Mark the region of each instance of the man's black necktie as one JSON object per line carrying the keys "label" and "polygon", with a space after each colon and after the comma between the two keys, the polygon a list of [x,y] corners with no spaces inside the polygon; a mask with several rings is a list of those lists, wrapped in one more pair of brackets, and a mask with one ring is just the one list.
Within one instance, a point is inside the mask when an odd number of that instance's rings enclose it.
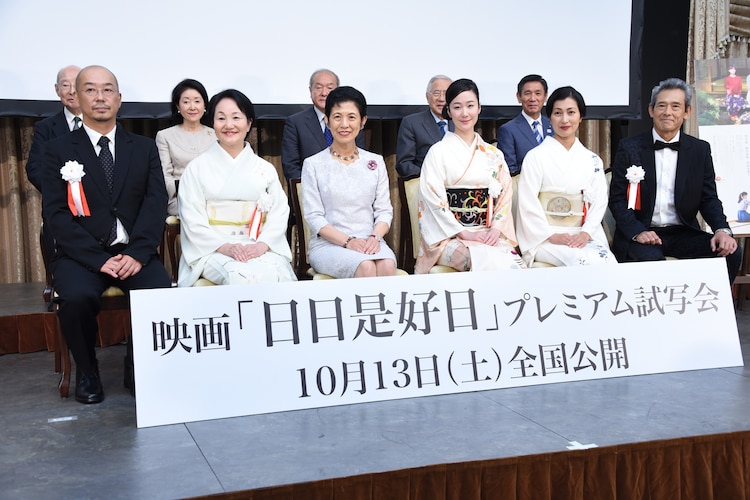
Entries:
{"label": "man's black necktie", "polygon": [[665,142],[658,140],[656,140],[653,146],[654,150],[661,150],[667,148],[671,149],[675,151],[678,151],[681,143],[677,142],[665,143]]}
{"label": "man's black necktie", "polygon": [[[114,171],[114,162],[112,154],[109,148],[109,140],[106,136],[102,136],[98,142],[100,148],[99,158],[100,164],[104,172],[110,195],[112,194]],[[107,243],[110,246],[117,236],[117,221],[114,217]]]}

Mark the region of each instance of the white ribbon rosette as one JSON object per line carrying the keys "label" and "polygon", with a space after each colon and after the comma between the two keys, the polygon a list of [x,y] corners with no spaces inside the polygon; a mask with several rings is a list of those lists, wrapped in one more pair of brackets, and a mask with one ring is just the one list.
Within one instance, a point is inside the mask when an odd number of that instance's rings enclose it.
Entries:
{"label": "white ribbon rosette", "polygon": [[640,183],[645,177],[645,172],[642,166],[633,165],[626,170],[626,179],[629,183],[627,192],[628,204],[628,209],[640,209]]}
{"label": "white ribbon rosette", "polygon": [[75,161],[67,161],[60,170],[61,175],[63,180],[68,182],[68,205],[71,211],[74,216],[89,216],[90,212],[81,182],[82,178],[86,175],[83,165]]}

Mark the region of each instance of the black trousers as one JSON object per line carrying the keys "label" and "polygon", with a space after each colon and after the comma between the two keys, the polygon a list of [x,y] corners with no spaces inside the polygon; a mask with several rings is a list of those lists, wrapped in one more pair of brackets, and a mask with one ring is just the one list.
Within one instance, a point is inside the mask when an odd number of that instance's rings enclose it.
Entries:
{"label": "black trousers", "polygon": [[171,287],[171,282],[164,267],[155,254],[142,268],[140,272],[124,280],[115,279],[97,271],[91,271],[76,261],[66,256],[60,256],[52,263],[54,288],[58,296],[55,300],[58,305],[58,317],[62,333],[76,363],[77,370],[89,376],[94,375],[97,365],[95,346],[98,330],[97,317],[100,311],[101,294],[110,286],[115,286],[127,293],[131,290]]}
{"label": "black trousers", "polygon": [[[710,241],[714,235],[686,226],[670,226],[666,227],[656,227],[648,229],[657,233],[662,241],[662,245],[645,245],[634,241],[629,244],[627,255],[627,261],[650,261],[663,260],[667,257],[673,257],[681,259],[716,257],[716,253],[712,251]],[[736,251],[730,255],[726,256],[726,261],[730,286],[738,272],[742,259],[742,251],[738,244]]]}

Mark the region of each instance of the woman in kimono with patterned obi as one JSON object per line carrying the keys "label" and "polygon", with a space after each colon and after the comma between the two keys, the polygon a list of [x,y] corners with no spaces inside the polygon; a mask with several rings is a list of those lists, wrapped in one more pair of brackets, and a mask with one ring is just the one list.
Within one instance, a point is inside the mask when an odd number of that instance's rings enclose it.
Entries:
{"label": "woman in kimono with patterned obi", "polygon": [[481,110],[478,88],[472,80],[460,79],[453,82],[446,91],[446,104],[442,115],[454,122],[455,132],[446,132],[442,140],[431,147],[423,163],[419,188],[419,221],[421,241],[414,272],[421,274],[427,273],[435,265],[447,266],[460,271],[475,271],[526,268],[525,263],[515,249],[516,239],[511,209],[512,197],[512,186],[510,174],[501,151],[485,142],[474,130]]}
{"label": "woman in kimono with patterned obi", "polygon": [[233,88],[214,95],[209,104],[209,112],[218,142],[189,163],[182,176],[178,193],[182,251],[178,282],[178,286],[192,286],[199,278],[203,277],[217,284],[263,283],[296,280],[291,266],[291,251],[285,236],[289,212],[287,199],[279,181],[277,171],[271,164],[257,156],[245,140],[255,118],[253,105],[245,95]]}
{"label": "woman in kimono with patterned obi", "polygon": [[609,248],[602,224],[608,201],[608,188],[602,161],[597,155],[583,146],[575,135],[586,112],[586,106],[582,95],[572,87],[557,88],[548,98],[546,110],[555,134],[548,137],[525,157],[518,184],[517,231],[520,249],[528,265],[535,261],[543,262],[557,266],[567,266],[618,263]]}

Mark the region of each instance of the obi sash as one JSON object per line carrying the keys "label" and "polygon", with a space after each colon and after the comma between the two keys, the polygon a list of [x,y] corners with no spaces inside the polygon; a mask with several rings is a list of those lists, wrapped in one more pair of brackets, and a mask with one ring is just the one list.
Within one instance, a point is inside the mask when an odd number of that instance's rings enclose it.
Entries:
{"label": "obi sash", "polygon": [[256,237],[261,223],[262,214],[257,208],[257,201],[231,200],[208,200],[206,206],[209,225],[216,231],[223,235],[237,237]]}
{"label": "obi sash", "polygon": [[582,191],[575,193],[568,193],[556,191],[541,191],[538,196],[548,222],[551,226],[568,227],[582,227],[585,220],[586,212],[586,206],[584,200],[584,196]]}
{"label": "obi sash", "polygon": [[488,188],[446,188],[447,199],[451,211],[462,226],[469,227],[478,227],[485,226],[487,222],[488,206],[489,199]]}

